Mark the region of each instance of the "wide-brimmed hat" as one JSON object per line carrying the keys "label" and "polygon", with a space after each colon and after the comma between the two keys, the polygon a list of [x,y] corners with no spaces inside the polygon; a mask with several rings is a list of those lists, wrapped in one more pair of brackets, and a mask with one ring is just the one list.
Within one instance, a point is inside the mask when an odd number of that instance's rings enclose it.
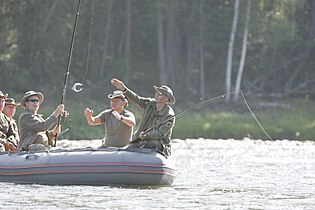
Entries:
{"label": "wide-brimmed hat", "polygon": [[4,94],[1,90],[0,93],[0,98],[6,98],[8,94],[6,93]]}
{"label": "wide-brimmed hat", "polygon": [[12,98],[6,98],[5,101],[5,105],[10,105],[19,106],[20,104],[21,103],[16,103],[14,99]]}
{"label": "wide-brimmed hat", "polygon": [[39,100],[39,104],[41,104],[42,103],[44,99],[44,95],[42,93],[33,91],[27,91],[24,95],[20,102],[22,107],[25,108],[25,103],[27,99],[31,96],[32,96],[36,95],[37,96]]}
{"label": "wide-brimmed hat", "polygon": [[168,97],[170,101],[169,103],[170,105],[174,105],[176,101],[174,96],[173,93],[173,92],[170,87],[166,86],[167,85],[163,85],[160,87],[154,86],[154,87],[157,92],[161,92],[162,94],[167,96]]}
{"label": "wide-brimmed hat", "polygon": [[108,98],[111,99],[119,97],[119,98],[126,99],[122,91],[118,90],[115,90],[113,93],[108,95]]}

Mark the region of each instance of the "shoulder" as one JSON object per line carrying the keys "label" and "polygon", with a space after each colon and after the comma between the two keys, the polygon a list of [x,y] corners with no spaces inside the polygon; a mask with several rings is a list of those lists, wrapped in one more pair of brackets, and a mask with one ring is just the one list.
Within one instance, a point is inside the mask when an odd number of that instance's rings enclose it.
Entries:
{"label": "shoulder", "polygon": [[2,124],[6,124],[7,123],[7,119],[5,115],[2,113],[0,113],[0,123]]}
{"label": "shoulder", "polygon": [[23,112],[20,116],[19,115],[18,122],[27,122],[36,120],[37,122],[39,119],[39,118],[31,112],[27,111]]}
{"label": "shoulder", "polygon": [[173,108],[168,105],[166,106],[167,108],[168,115],[173,115],[171,116],[175,115],[175,113],[173,109]]}
{"label": "shoulder", "polygon": [[13,120],[14,119],[11,120],[8,116],[4,115],[4,119],[8,121],[8,122],[12,122]]}
{"label": "shoulder", "polygon": [[100,113],[99,116],[109,114],[111,113],[112,109],[106,109]]}
{"label": "shoulder", "polygon": [[20,114],[19,119],[19,120],[28,116],[32,116],[32,113],[27,111],[24,111],[24,112]]}
{"label": "shoulder", "polygon": [[134,116],[134,114],[130,111],[125,109],[123,112],[124,115],[127,116]]}
{"label": "shoulder", "polygon": [[102,122],[106,120],[104,119],[107,119],[111,114],[112,110],[111,109],[107,109],[103,111],[96,116],[96,118],[99,118]]}

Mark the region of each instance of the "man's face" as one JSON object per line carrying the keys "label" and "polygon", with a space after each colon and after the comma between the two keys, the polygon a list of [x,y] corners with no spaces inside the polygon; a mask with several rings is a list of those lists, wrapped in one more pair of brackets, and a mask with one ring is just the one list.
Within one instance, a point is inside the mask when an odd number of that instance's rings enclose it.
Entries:
{"label": "man's face", "polygon": [[36,112],[39,108],[39,98],[36,96],[31,96],[26,100],[25,105],[30,111]]}
{"label": "man's face", "polygon": [[167,103],[169,99],[168,98],[167,96],[162,93],[158,91],[155,93],[155,102],[158,103]]}
{"label": "man's face", "polygon": [[13,117],[15,114],[16,110],[16,106],[11,104],[7,104],[7,106],[6,104],[3,110],[3,113],[10,118],[14,118]]}
{"label": "man's face", "polygon": [[110,105],[111,103],[111,108],[115,111],[117,111],[124,108],[125,106],[125,102],[126,104],[125,100],[119,97],[117,97],[112,99],[111,98]]}

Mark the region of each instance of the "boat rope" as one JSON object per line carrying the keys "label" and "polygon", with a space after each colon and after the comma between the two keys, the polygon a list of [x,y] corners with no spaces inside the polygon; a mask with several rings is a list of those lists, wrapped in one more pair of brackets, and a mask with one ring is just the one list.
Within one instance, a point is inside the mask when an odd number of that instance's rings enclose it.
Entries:
{"label": "boat rope", "polygon": [[78,82],[73,85],[72,90],[76,92],[78,92],[82,91],[83,87],[83,84],[86,77],[87,73],[89,69],[90,53],[91,46],[92,32],[94,20],[94,16],[95,6],[94,0],[92,2],[91,12],[90,25],[89,35],[88,46],[88,47],[86,63],[86,67],[85,72],[82,79],[80,83]]}
{"label": "boat rope", "polygon": [[247,102],[247,100],[246,100],[244,95],[241,89],[240,92],[246,106],[253,117],[258,125],[269,139],[272,141],[274,140],[271,138],[271,137],[266,131],[258,120],[256,116],[255,115]]}
{"label": "boat rope", "polygon": [[[72,35],[71,40],[69,53],[68,58],[67,66],[64,80],[64,84],[62,94],[61,100],[61,104],[64,104],[64,100],[65,98],[67,85],[70,71],[71,61],[73,50],[75,37],[78,20],[80,9],[81,0],[78,0],[77,8],[76,13]],[[58,121],[57,125],[60,126],[61,120],[62,115],[59,115],[58,120]],[[56,146],[58,134],[55,137],[54,147]]]}

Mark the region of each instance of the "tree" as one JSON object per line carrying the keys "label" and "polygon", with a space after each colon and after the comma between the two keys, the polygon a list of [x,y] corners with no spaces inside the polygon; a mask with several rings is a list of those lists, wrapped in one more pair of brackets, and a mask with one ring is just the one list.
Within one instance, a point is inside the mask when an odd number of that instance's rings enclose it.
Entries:
{"label": "tree", "polygon": [[105,74],[106,63],[107,55],[107,46],[110,34],[111,15],[111,13],[113,0],[109,0],[108,6],[107,9],[107,13],[105,29],[105,34],[103,44],[103,51],[100,68],[99,75],[101,77],[103,77]]}
{"label": "tree", "polygon": [[204,63],[204,15],[203,6],[204,8],[203,0],[200,0],[200,8],[199,6],[200,20],[199,24],[200,32],[200,53],[200,96],[201,100],[204,100],[205,96],[205,80]]}
{"label": "tree", "polygon": [[315,0],[312,0],[312,33],[315,38]]}
{"label": "tree", "polygon": [[128,82],[130,75],[130,49],[131,31],[132,13],[132,0],[129,0],[125,3],[127,3],[127,13],[126,17],[127,17],[126,23],[127,21],[126,28],[126,45],[125,49],[126,63],[126,73],[125,78],[126,82]]}
{"label": "tree", "polygon": [[166,77],[166,81],[164,81],[164,84],[167,84],[169,79],[169,76],[173,76],[174,72],[174,64],[175,44],[175,11],[174,6],[175,8],[174,1],[175,0],[168,0],[168,4],[169,8],[168,13],[168,23],[167,32],[166,49],[166,53],[165,51],[166,57],[166,69],[168,76]]}
{"label": "tree", "polygon": [[234,44],[237,26],[239,14],[239,0],[235,0],[234,8],[234,12],[232,26],[230,34],[230,38],[228,48],[227,59],[226,76],[225,81],[227,98],[226,96],[226,102],[228,102],[230,101],[231,83],[232,65],[233,59],[233,54]]}
{"label": "tree", "polygon": [[237,77],[235,87],[234,101],[237,101],[239,96],[241,83],[243,74],[245,61],[247,49],[247,45],[248,31],[250,16],[251,0],[247,0],[247,6],[246,13],[244,30],[243,39],[242,50],[240,62]]}
{"label": "tree", "polygon": [[164,44],[164,35],[163,24],[162,7],[161,2],[157,2],[157,8],[156,6],[157,14],[157,35],[158,41],[157,39],[158,51],[158,57],[159,75],[159,79],[161,84],[166,84],[168,80],[167,72],[166,67],[165,55]]}

